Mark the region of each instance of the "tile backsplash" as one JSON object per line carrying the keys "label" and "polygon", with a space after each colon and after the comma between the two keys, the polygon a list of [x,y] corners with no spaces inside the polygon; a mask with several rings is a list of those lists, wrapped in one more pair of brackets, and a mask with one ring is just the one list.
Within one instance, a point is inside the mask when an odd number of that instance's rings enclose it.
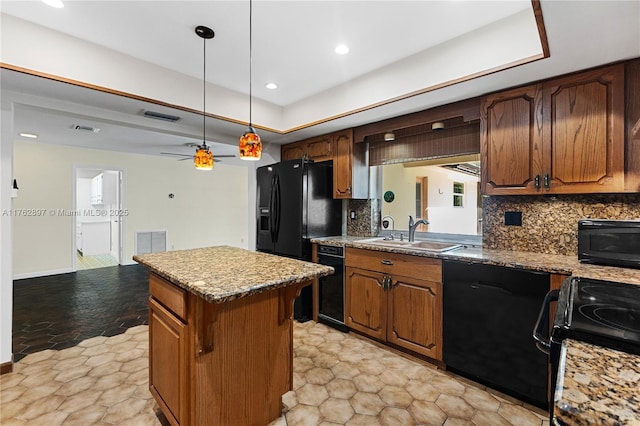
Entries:
{"label": "tile backsplash", "polygon": [[[490,248],[567,255],[577,255],[577,221],[582,218],[629,220],[640,219],[640,193],[628,194],[533,196],[492,196],[483,198],[483,247]],[[522,226],[505,226],[505,212],[522,212]]]}
{"label": "tile backsplash", "polygon": [[[371,199],[359,200],[353,199],[348,201],[347,216],[347,236],[368,236],[377,235],[379,231],[379,216],[378,199]],[[351,219],[350,215],[351,211],[355,212],[355,219]]]}

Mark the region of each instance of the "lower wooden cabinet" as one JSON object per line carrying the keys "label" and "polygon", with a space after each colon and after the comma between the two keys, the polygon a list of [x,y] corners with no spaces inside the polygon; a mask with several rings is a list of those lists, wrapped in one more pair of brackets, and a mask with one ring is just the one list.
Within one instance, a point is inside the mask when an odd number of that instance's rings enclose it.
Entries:
{"label": "lower wooden cabinet", "polygon": [[387,340],[392,343],[433,358],[438,360],[442,360],[442,304],[441,283],[407,277],[394,277],[391,282],[391,290],[388,294],[388,302],[387,307],[388,313]]}
{"label": "lower wooden cabinet", "polygon": [[293,301],[308,282],[298,283],[221,303],[210,303],[195,294],[186,291],[152,272],[149,281],[150,294],[149,305],[149,390],[172,426],[203,425],[264,425],[270,423],[282,414],[281,396],[293,388]]}
{"label": "lower wooden cabinet", "polygon": [[186,366],[187,356],[187,346],[186,325],[169,311],[161,305],[152,297],[149,301],[149,339],[150,351],[153,355],[150,359],[149,372],[150,390],[160,405],[164,405],[163,410],[167,415],[171,424],[186,424],[185,419],[187,407],[187,381]]}
{"label": "lower wooden cabinet", "polygon": [[352,329],[379,340],[384,341],[440,361],[442,360],[442,297],[441,260],[358,249],[348,248],[346,253],[345,324]]}
{"label": "lower wooden cabinet", "polygon": [[377,272],[360,269],[358,268],[346,267],[346,278],[345,289],[346,297],[345,304],[346,318],[345,322],[348,327],[380,340],[386,340],[387,299],[385,290],[383,287],[384,274]]}

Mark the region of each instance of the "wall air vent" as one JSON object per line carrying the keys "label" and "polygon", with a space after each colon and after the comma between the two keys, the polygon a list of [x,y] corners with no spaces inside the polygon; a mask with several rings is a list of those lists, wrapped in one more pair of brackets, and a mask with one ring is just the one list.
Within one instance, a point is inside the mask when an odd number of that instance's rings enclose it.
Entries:
{"label": "wall air vent", "polygon": [[181,117],[173,115],[152,111],[145,110],[143,113],[144,116],[150,118],[155,119],[172,122],[176,122],[180,120],[182,118]]}
{"label": "wall air vent", "polygon": [[97,133],[101,130],[100,129],[95,127],[90,126],[73,124],[71,127],[73,129],[77,131],[84,131],[88,132]]}

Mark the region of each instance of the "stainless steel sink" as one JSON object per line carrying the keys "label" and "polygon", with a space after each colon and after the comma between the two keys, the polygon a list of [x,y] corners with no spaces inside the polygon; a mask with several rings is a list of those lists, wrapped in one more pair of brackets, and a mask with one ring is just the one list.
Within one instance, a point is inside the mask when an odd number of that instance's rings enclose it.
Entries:
{"label": "stainless steel sink", "polygon": [[461,246],[460,244],[448,243],[443,242],[423,241],[417,241],[410,243],[411,248],[431,251],[442,252],[452,250]]}
{"label": "stainless steel sink", "polygon": [[358,240],[354,242],[381,246],[394,247],[435,252],[443,252],[452,250],[461,247],[461,244],[433,241],[414,241],[414,242],[395,240],[385,240],[381,238],[372,238],[368,239]]}

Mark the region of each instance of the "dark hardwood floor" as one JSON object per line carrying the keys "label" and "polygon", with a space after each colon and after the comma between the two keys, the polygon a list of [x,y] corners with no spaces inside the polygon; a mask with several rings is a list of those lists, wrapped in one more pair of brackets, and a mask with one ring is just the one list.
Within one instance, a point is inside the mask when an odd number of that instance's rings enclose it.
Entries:
{"label": "dark hardwood floor", "polygon": [[81,341],[96,336],[111,336],[122,333],[128,328],[143,324],[148,324],[148,269],[140,265],[127,265],[85,270],[72,273],[20,280],[14,281],[13,320],[13,334],[12,338],[14,361],[18,361],[28,354],[47,349],[54,349],[58,350],[74,346]]}

